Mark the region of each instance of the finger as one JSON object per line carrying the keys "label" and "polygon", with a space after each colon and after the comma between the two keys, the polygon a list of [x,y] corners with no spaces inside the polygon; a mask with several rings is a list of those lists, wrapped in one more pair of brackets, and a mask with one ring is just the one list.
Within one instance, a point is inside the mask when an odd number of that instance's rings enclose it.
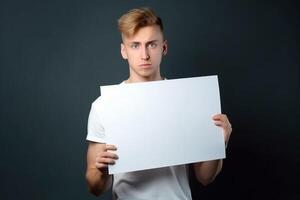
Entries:
{"label": "finger", "polygon": [[98,169],[103,169],[108,167],[108,165],[103,163],[100,163],[96,162],[95,165]]}
{"label": "finger", "polygon": [[220,117],[221,120],[223,121],[227,121],[227,116],[225,114],[221,114]]}
{"label": "finger", "polygon": [[97,158],[96,161],[97,163],[110,164],[115,164],[115,159],[111,158],[107,158],[101,157],[103,158]]}
{"label": "finger", "polygon": [[96,159],[99,158],[107,158],[118,159],[119,158],[118,155],[115,154],[110,152],[101,152],[97,154]]}
{"label": "finger", "polygon": [[220,120],[221,119],[221,115],[223,114],[217,114],[213,116],[212,119],[215,120]]}
{"label": "finger", "polygon": [[102,156],[100,157],[105,157],[109,158],[118,159],[118,155],[110,152],[103,152]]}
{"label": "finger", "polygon": [[116,146],[108,144],[105,146],[105,150],[107,151],[108,150],[113,150],[113,151],[117,150]]}
{"label": "finger", "polygon": [[226,115],[224,114],[217,114],[219,115],[215,115],[213,118],[214,121],[221,121],[229,123],[229,121]]}
{"label": "finger", "polygon": [[223,128],[229,131],[231,130],[231,128],[230,124],[227,123],[222,121],[215,121],[214,123],[215,125]]}
{"label": "finger", "polygon": [[225,125],[225,123],[221,121],[214,121],[214,124],[217,126],[224,127]]}

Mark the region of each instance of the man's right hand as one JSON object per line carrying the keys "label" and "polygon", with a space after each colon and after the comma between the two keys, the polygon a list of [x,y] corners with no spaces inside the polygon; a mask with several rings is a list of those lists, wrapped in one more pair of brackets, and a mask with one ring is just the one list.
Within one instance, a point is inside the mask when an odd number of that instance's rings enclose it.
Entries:
{"label": "man's right hand", "polygon": [[98,196],[104,192],[109,188],[111,187],[112,183],[112,176],[108,174],[108,165],[112,165],[115,164],[115,163],[118,158],[118,156],[113,152],[117,150],[117,148],[113,145],[108,145],[103,143],[89,142],[89,144],[87,154],[87,164],[86,177],[88,185],[89,191],[95,195]]}
{"label": "man's right hand", "polygon": [[114,153],[111,151],[115,151],[118,149],[113,145],[107,144],[103,144],[101,150],[97,153],[96,157],[95,161],[96,159],[95,165],[99,170],[103,171],[107,171],[108,165],[112,165],[115,164],[115,163],[118,158],[118,156]]}

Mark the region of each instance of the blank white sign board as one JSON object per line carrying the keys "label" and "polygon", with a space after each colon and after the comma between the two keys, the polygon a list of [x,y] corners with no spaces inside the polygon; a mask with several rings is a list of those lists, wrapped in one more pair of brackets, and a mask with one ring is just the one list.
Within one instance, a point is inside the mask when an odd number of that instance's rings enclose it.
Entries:
{"label": "blank white sign board", "polygon": [[115,165],[109,165],[109,174],[113,174],[170,166],[204,161],[225,158],[225,147],[223,134],[221,128],[214,125],[212,118],[213,115],[221,113],[219,89],[217,76],[207,76],[203,77],[186,78],[149,82],[124,84],[105,86],[101,86],[101,97],[103,101],[103,112],[101,118],[107,139],[107,144],[114,144],[117,148],[116,153],[119,157]]}

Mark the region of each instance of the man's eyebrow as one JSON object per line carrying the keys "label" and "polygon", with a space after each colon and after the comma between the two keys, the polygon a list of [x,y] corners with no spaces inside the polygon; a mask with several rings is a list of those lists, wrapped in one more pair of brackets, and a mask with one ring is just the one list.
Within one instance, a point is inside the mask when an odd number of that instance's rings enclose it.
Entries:
{"label": "man's eyebrow", "polygon": [[[154,40],[153,40],[146,42],[146,46],[147,45],[151,43],[159,41],[156,39]],[[133,41],[128,43],[132,44],[141,44],[141,42],[135,41]]]}
{"label": "man's eyebrow", "polygon": [[151,43],[159,41],[156,39],[157,40],[152,40],[147,42],[146,45],[150,44]]}
{"label": "man's eyebrow", "polygon": [[132,44],[140,44],[142,42],[133,41],[128,43]]}

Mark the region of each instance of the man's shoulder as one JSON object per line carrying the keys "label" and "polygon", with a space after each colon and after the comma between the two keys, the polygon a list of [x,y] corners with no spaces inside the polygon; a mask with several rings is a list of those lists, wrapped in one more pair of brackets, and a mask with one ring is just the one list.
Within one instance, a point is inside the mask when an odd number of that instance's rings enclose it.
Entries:
{"label": "man's shoulder", "polygon": [[101,109],[103,106],[103,98],[101,95],[99,96],[93,101],[91,106],[93,110],[94,109],[98,110]]}
{"label": "man's shoulder", "polygon": [[[92,106],[98,107],[99,106],[102,104],[102,99],[101,95],[99,96],[92,102]],[[126,81],[121,81],[123,82],[119,83],[119,85],[123,85],[125,82]]]}
{"label": "man's shoulder", "polygon": [[92,106],[97,105],[101,103],[101,98],[102,100],[101,96],[101,95],[95,99],[92,103]]}

